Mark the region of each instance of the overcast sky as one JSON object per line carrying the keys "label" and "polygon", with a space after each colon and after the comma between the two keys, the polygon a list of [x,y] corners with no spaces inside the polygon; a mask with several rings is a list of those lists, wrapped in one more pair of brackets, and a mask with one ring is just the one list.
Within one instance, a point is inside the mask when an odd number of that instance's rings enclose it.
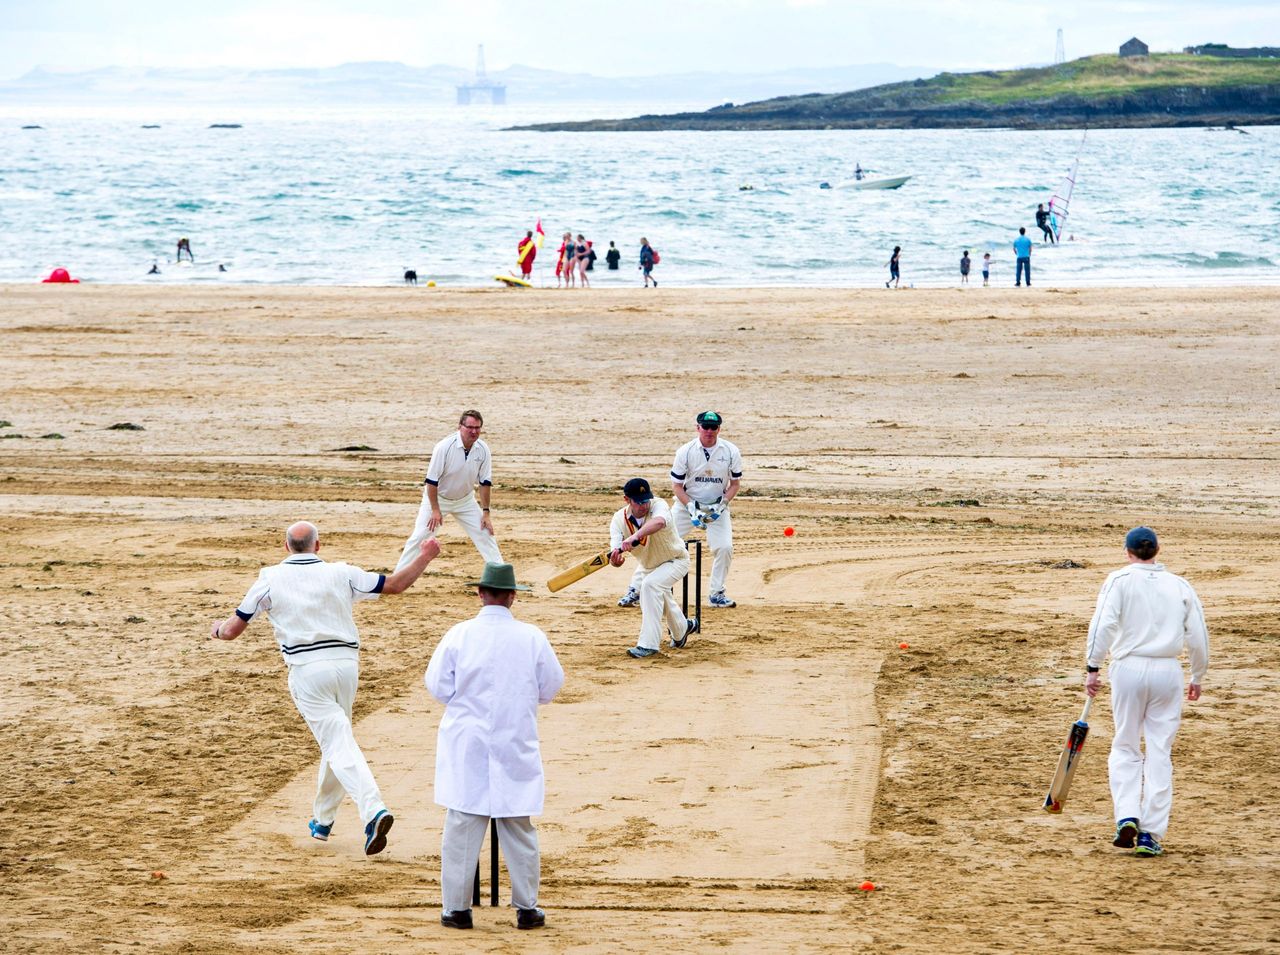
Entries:
{"label": "overcast sky", "polygon": [[471,67],[477,43],[484,43],[490,70],[517,64],[613,77],[693,71],[764,72],[802,66],[836,66],[883,62],[957,70],[1011,67],[1052,61],[1057,27],[1063,28],[1067,58],[1114,50],[1135,34],[1159,52],[1210,41],[1238,45],[1280,45],[1280,0],[1153,2],[1145,0],[976,0],[969,2],[910,0],[552,0],[215,0],[0,0],[0,79],[14,79],[38,65],[78,71],[111,65],[135,67],[304,67],[372,60],[399,61],[416,67],[441,63]]}

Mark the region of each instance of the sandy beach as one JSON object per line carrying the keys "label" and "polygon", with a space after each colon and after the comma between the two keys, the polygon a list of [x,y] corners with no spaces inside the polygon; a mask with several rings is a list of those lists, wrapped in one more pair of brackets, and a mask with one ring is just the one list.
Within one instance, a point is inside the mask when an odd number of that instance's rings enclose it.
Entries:
{"label": "sandy beach", "polygon": [[[298,953],[478,951],[1264,952],[1280,947],[1280,855],[1271,796],[1279,772],[1280,544],[1280,289],[534,291],[248,287],[214,288],[0,286],[0,528],[5,554],[0,692],[0,950],[18,952]],[[482,410],[495,464],[494,521],[505,555],[534,587],[515,612],[548,632],[568,673],[564,692],[540,717],[549,798],[541,822],[545,932],[516,932],[503,874],[501,909],[478,908],[475,931],[461,938],[438,925],[440,810],[431,799],[438,706],[421,685],[431,650],[450,625],[473,614],[477,553],[455,524],[446,524],[444,552],[410,594],[357,609],[363,645],[357,735],[397,820],[387,852],[368,859],[350,801],[324,845],[306,835],[318,750],[288,696],[284,668],[265,620],[231,644],[205,640],[210,622],[231,612],[262,566],[279,560],[283,526],[304,517],[319,524],[327,558],[388,570],[413,524],[429,452],[468,406]],[[1175,750],[1175,803],[1164,857],[1146,861],[1114,849],[1105,760],[1112,729],[1105,688],[1066,813],[1050,817],[1040,807],[1062,743],[1081,706],[1084,635],[1102,579],[1123,561],[1123,531],[1141,522],[1158,528],[1168,568],[1192,581],[1207,608],[1212,657],[1203,700],[1187,707]],[[640,614],[615,606],[631,570],[605,570],[553,596],[543,582],[602,548],[623,480],[639,474],[665,489],[672,456],[705,408],[720,410],[746,462],[729,591],[738,608],[704,611],[704,633],[648,662],[627,659]]]}

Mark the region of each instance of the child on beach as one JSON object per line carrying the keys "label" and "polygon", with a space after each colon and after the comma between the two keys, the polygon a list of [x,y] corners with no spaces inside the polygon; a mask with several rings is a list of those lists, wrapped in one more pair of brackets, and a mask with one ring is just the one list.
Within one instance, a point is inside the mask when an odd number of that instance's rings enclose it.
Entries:
{"label": "child on beach", "polygon": [[888,264],[890,275],[890,281],[885,282],[885,287],[889,288],[892,283],[893,288],[898,288],[900,283],[900,258],[901,246],[895,246]]}
{"label": "child on beach", "polygon": [[969,251],[965,250],[960,261],[961,285],[967,285],[969,280],[970,268],[971,261],[969,255]]}
{"label": "child on beach", "polygon": [[983,286],[985,287],[989,286],[989,277],[991,258],[990,252],[984,253],[982,267]]}

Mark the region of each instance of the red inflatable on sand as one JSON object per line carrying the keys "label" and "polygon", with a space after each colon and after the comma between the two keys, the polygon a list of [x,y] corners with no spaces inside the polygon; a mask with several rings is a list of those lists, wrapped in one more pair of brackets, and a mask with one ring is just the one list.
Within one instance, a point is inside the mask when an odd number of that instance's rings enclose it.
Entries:
{"label": "red inflatable on sand", "polygon": [[63,268],[54,268],[48,277],[42,280],[42,283],[65,283],[78,284],[81,280],[72,278],[67,270]]}

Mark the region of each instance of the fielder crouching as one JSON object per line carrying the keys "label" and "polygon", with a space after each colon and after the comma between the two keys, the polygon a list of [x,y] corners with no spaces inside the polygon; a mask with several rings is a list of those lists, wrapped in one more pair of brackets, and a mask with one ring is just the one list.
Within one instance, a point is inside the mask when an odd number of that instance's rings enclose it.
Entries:
{"label": "fielder crouching", "polygon": [[672,520],[670,507],[662,500],[654,497],[648,481],[642,478],[632,478],[622,487],[626,505],[613,515],[610,528],[611,542],[610,564],[621,567],[628,552],[633,553],[645,572],[638,595],[642,613],[642,623],[637,645],[626,651],[634,659],[658,654],[664,620],[670,633],[672,648],[683,648],[697,624],[685,617],[672,591],[673,585],[688,575],[690,563],[686,547]]}

